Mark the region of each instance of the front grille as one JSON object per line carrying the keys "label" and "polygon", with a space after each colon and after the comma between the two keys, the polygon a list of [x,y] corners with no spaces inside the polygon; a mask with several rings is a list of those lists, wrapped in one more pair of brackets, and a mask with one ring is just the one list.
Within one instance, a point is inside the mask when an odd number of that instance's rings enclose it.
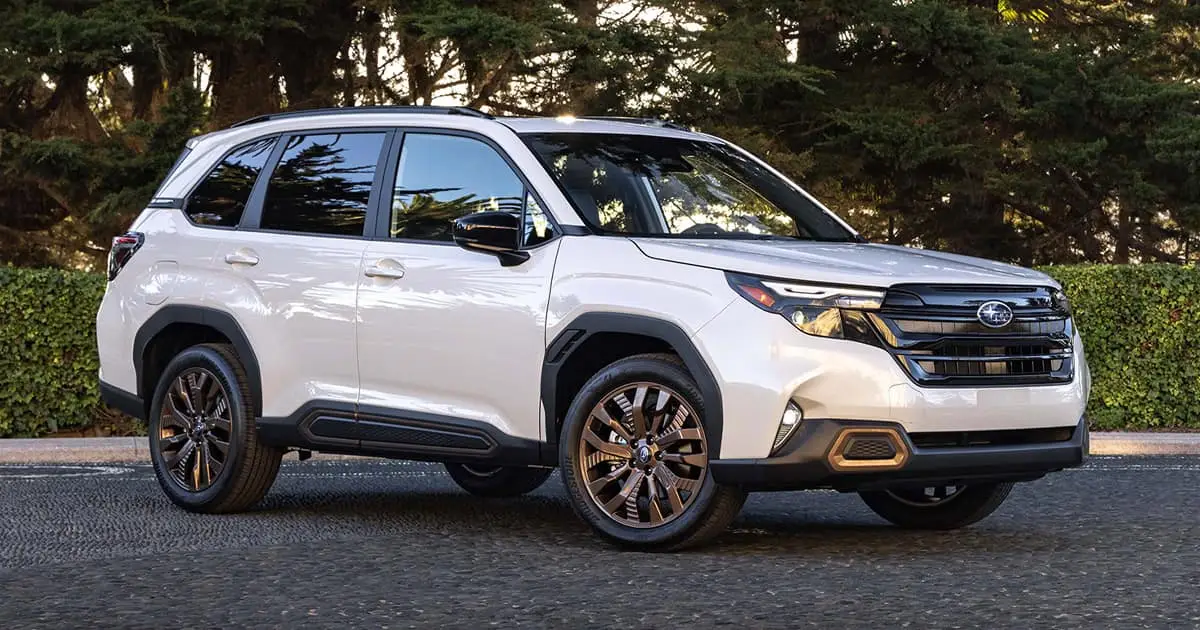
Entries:
{"label": "front grille", "polygon": [[[889,290],[881,310],[871,315],[871,321],[890,352],[917,383],[928,386],[977,386],[1049,384],[1070,382],[1074,371],[1072,320],[1054,301],[1051,288],[1042,287],[971,287],[938,285],[901,285]],[[998,328],[988,327],[980,321],[977,312],[981,305],[990,301],[1003,302],[1013,310],[1012,322]]]}

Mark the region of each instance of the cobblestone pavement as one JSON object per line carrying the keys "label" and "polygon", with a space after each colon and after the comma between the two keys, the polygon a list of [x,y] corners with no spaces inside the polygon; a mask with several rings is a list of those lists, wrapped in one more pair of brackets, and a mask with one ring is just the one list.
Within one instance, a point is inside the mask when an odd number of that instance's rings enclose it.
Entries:
{"label": "cobblestone pavement", "polygon": [[436,465],[401,462],[350,461],[288,463],[265,502],[253,513],[225,516],[193,516],[168,504],[147,465],[0,466],[0,628],[325,627],[600,628],[921,627],[1050,628],[1095,627],[1200,627],[1200,458],[1094,458],[1084,467],[1018,486],[999,512],[971,529],[947,533],[906,532],[885,525],[853,495],[820,492],[753,495],[731,531],[704,549],[677,554],[621,553],[594,539],[569,509],[557,475],[533,495],[513,500],[482,500],[462,493]]}

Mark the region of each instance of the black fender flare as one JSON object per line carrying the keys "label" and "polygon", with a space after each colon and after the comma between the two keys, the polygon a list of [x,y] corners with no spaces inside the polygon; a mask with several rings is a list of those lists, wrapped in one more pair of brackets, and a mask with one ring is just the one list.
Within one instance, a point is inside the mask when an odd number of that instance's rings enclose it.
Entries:
{"label": "black fender flare", "polygon": [[261,413],[262,405],[261,374],[257,358],[244,332],[233,316],[227,312],[210,308],[185,305],[169,305],[159,309],[142,324],[135,336],[133,347],[133,359],[138,390],[136,395],[148,404],[154,392],[145,390],[142,375],[146,349],[154,338],[170,325],[180,323],[200,325],[214,329],[229,339],[242,363],[250,382],[251,395],[255,410]]}
{"label": "black fender flare", "polygon": [[541,396],[545,412],[545,443],[557,446],[558,438],[555,413],[557,407],[556,392],[560,369],[575,350],[590,337],[599,333],[621,333],[641,335],[658,339],[670,345],[677,353],[695,380],[704,399],[705,411],[705,428],[711,453],[719,454],[723,429],[723,406],[720,388],[707,363],[685,331],[674,323],[650,316],[604,312],[592,312],[579,315],[568,324],[547,347],[541,373]]}

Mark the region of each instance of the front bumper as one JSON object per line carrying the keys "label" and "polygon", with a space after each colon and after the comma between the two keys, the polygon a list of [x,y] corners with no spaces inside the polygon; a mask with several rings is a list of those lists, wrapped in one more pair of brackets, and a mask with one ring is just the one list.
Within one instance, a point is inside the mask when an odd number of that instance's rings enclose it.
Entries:
{"label": "front bumper", "polygon": [[1082,340],[1075,338],[1076,376],[1070,383],[1013,386],[929,387],[917,386],[887,349],[852,341],[816,337],[800,332],[785,318],[762,311],[745,300],[738,299],[697,332],[693,340],[720,385],[724,423],[718,452],[720,459],[763,459],[769,456],[779,422],[788,402],[798,405],[806,418],[849,419],[897,424],[909,433],[1038,429],[1046,427],[1070,427],[1085,413],[1089,384]]}
{"label": "front bumper", "polygon": [[[901,425],[892,422],[806,419],[775,456],[755,459],[724,459],[711,461],[711,472],[718,483],[739,486],[751,491],[829,488],[846,492],[911,486],[948,485],[993,482],[1027,481],[1039,478],[1047,473],[1081,465],[1088,452],[1088,431],[1085,419],[1081,418],[1068,439],[1058,441],[959,446],[917,446]],[[897,456],[887,461],[880,460],[877,467],[857,461],[854,468],[847,468],[837,449],[843,448],[848,436],[869,434],[874,432],[891,434],[898,443]]]}

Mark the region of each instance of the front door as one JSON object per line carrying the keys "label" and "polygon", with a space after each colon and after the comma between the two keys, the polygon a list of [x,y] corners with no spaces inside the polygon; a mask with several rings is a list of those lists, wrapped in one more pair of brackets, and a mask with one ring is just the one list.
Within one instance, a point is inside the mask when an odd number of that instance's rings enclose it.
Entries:
{"label": "front door", "polygon": [[[360,409],[364,414],[380,411],[425,422],[465,420],[484,423],[505,434],[537,441],[540,437],[540,372],[545,346],[545,317],[558,241],[527,186],[497,149],[480,138],[448,133],[404,133],[393,177],[384,183],[391,191],[391,204],[382,204],[384,219],[377,229],[385,237],[371,242],[365,251],[358,295],[358,348],[361,386]],[[451,241],[451,220],[474,212],[499,210],[526,214],[525,243],[532,257],[520,265],[504,268],[495,256],[462,250]]]}

